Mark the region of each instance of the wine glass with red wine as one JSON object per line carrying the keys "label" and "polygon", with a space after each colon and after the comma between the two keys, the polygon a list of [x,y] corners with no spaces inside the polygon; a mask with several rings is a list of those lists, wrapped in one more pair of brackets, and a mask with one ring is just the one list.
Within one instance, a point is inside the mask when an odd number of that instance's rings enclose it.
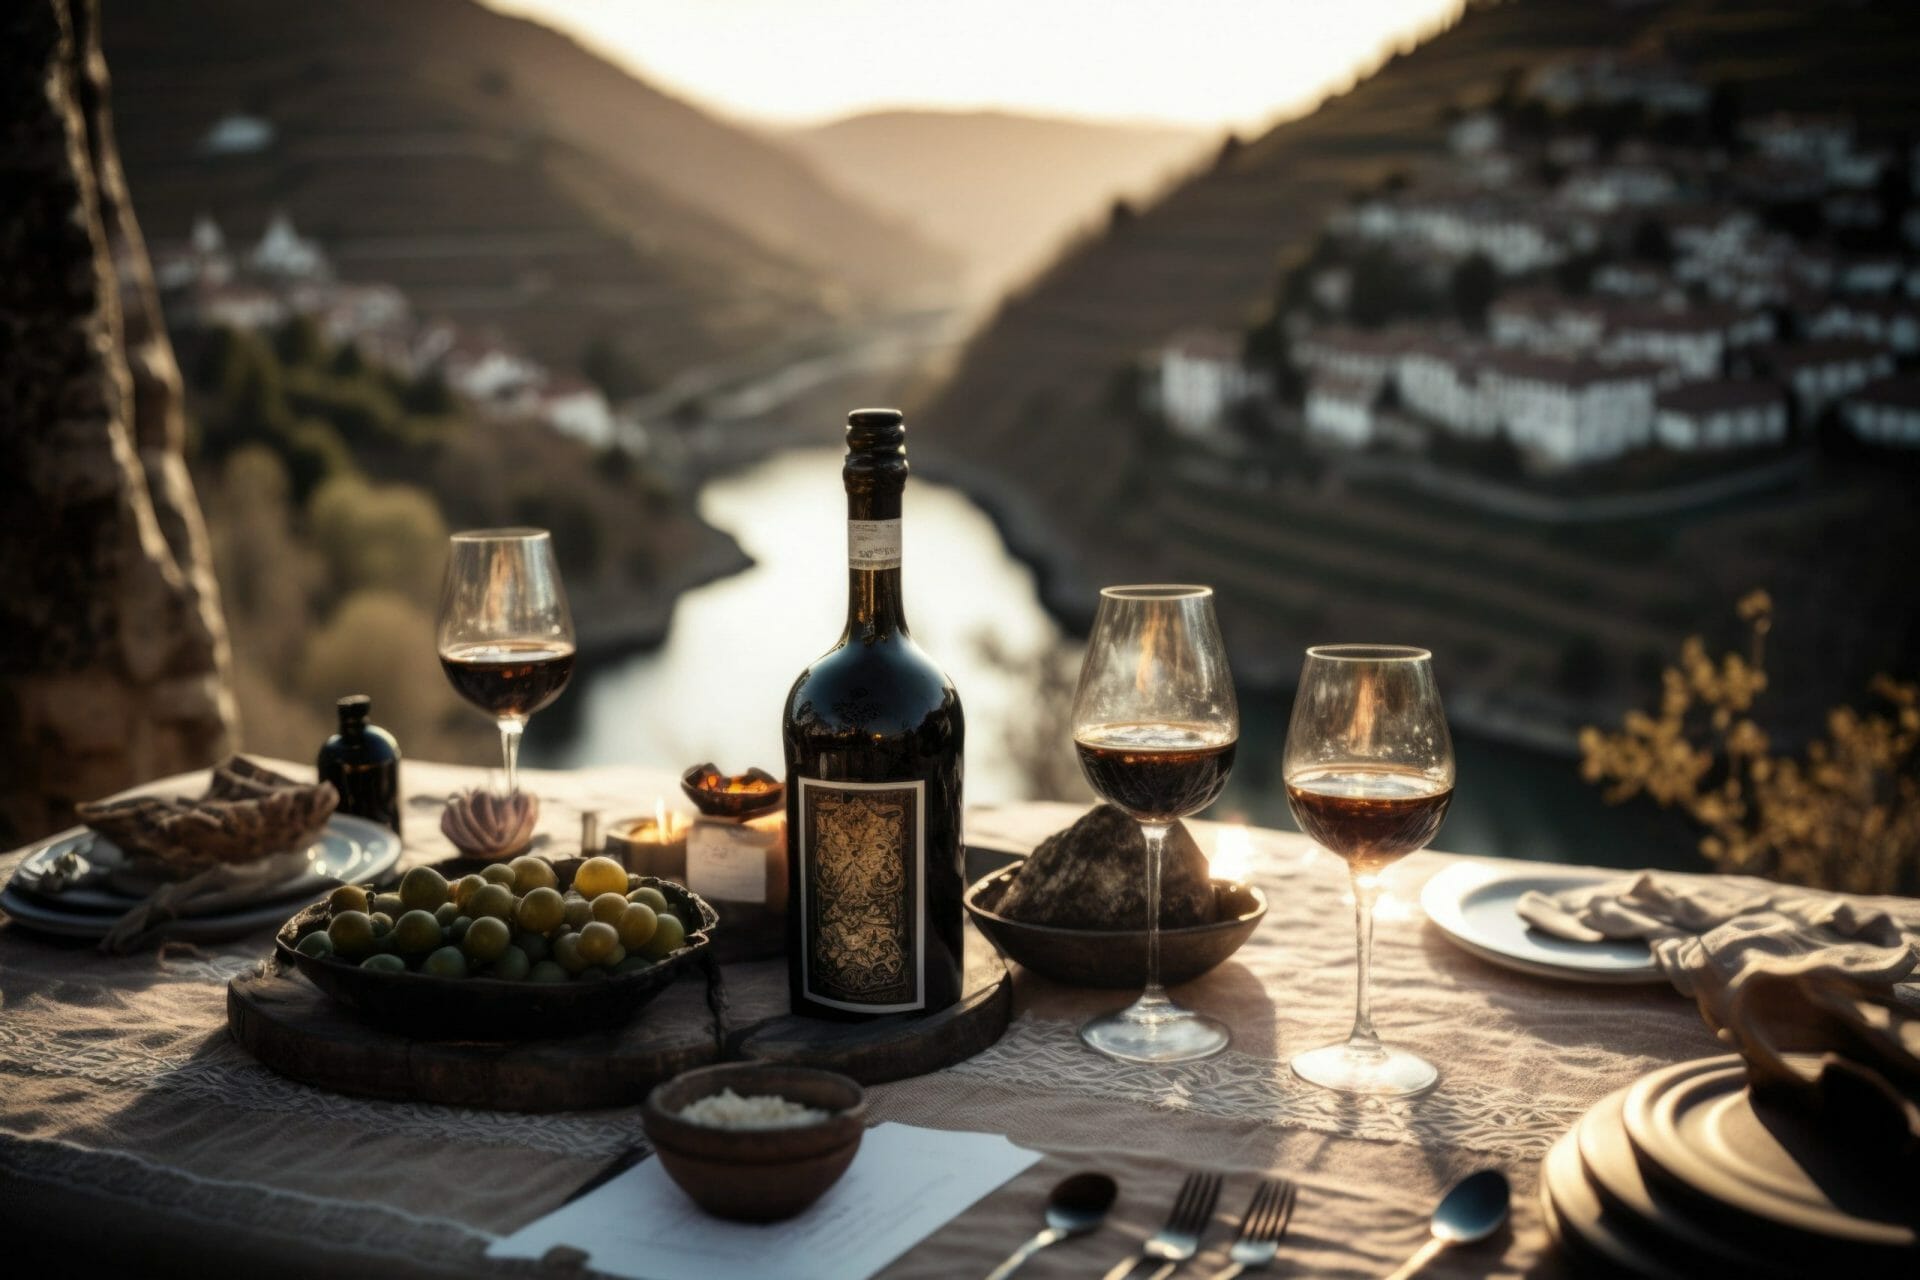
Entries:
{"label": "wine glass with red wine", "polygon": [[500,731],[508,791],[517,789],[517,751],[528,718],[558,697],[569,681],[575,658],[574,630],[550,535],[546,530],[517,528],[467,531],[453,534],[439,617],[437,641],[441,663],[456,691],[495,719]]}
{"label": "wine glass with red wine", "polygon": [[1308,1082],[1339,1091],[1390,1097],[1418,1093],[1436,1083],[1437,1069],[1416,1055],[1383,1045],[1372,1026],[1369,985],[1373,915],[1383,870],[1426,845],[1438,830],[1450,805],[1456,775],[1453,750],[1428,650],[1400,646],[1330,645],[1308,648],[1284,751],[1283,772],[1290,808],[1302,831],[1348,864],[1355,903],[1357,975],[1356,1018],[1348,1040],[1294,1056],[1291,1069]]}
{"label": "wine glass with red wine", "polygon": [[1079,1033],[1087,1044],[1117,1059],[1149,1063],[1185,1062],[1209,1056],[1226,1048],[1231,1035],[1223,1023],[1175,1005],[1159,981],[1160,886],[1164,841],[1173,822],[1205,809],[1221,794],[1230,773],[1240,730],[1236,698],[1209,586],[1147,585],[1103,588],[1073,707],[1073,734],[1082,769],[1096,793],[1140,822],[1146,845],[1147,972],[1143,994],[1126,1009],[1089,1021]]}

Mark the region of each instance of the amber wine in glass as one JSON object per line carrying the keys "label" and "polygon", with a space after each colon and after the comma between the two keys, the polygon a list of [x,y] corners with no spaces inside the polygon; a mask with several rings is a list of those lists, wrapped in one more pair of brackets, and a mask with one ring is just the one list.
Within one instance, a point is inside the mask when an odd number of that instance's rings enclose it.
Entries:
{"label": "amber wine in glass", "polygon": [[1373,914],[1383,870],[1426,845],[1441,825],[1451,801],[1455,776],[1454,756],[1428,650],[1396,646],[1328,645],[1308,649],[1284,750],[1283,769],[1290,809],[1303,832],[1348,864],[1355,903],[1357,977],[1355,1022],[1347,1040],[1293,1057],[1293,1072],[1308,1082],[1343,1092],[1395,1096],[1421,1092],[1436,1083],[1437,1069],[1416,1055],[1383,1045],[1371,1025],[1370,974]]}
{"label": "amber wine in glass", "polygon": [[1082,769],[1096,793],[1140,822],[1146,843],[1147,971],[1143,994],[1127,1009],[1092,1020],[1080,1032],[1087,1044],[1117,1059],[1149,1063],[1188,1062],[1220,1052],[1229,1044],[1229,1030],[1219,1021],[1179,1007],[1168,998],[1159,980],[1160,885],[1164,840],[1173,822],[1204,809],[1220,796],[1231,771],[1239,730],[1237,703],[1209,587],[1146,584],[1103,589],[1073,708],[1073,734]]}
{"label": "amber wine in glass", "polygon": [[558,697],[570,680],[575,654],[573,623],[549,533],[545,530],[516,528],[467,531],[453,534],[438,623],[437,647],[443,668],[457,692],[494,719],[500,731],[507,790],[517,788],[517,752],[528,718]]}

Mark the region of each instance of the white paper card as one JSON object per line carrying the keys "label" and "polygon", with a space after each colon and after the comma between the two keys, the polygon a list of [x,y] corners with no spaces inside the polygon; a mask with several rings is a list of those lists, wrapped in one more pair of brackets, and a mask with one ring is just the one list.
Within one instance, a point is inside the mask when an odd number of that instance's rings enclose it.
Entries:
{"label": "white paper card", "polygon": [[630,1280],[666,1280],[697,1275],[704,1280],[763,1280],[777,1274],[784,1280],[864,1280],[1041,1157],[998,1135],[939,1131],[888,1122],[867,1131],[856,1159],[839,1182],[803,1214],[786,1222],[760,1225],[727,1222],[705,1214],[672,1182],[656,1158],[648,1158],[601,1187],[487,1247],[489,1257],[538,1259],[558,1244],[586,1252],[594,1269]]}
{"label": "white paper card", "polygon": [[695,823],[688,835],[687,858],[688,886],[697,894],[713,900],[763,904],[767,898],[768,848],[771,833],[747,825],[700,821]]}

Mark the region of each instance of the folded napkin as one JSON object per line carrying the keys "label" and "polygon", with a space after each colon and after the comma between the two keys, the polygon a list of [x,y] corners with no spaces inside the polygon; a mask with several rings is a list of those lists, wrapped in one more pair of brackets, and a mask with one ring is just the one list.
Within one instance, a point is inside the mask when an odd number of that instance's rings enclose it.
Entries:
{"label": "folded napkin", "polygon": [[1636,878],[1549,894],[1529,892],[1516,905],[1521,917],[1539,931],[1573,941],[1644,939],[1665,975],[1682,994],[1695,998],[1708,1029],[1745,1059],[1753,1100],[1775,1134],[1807,1168],[1835,1152],[1843,1153],[1847,1181],[1890,1179],[1898,1186],[1920,1185],[1920,1013],[1894,995],[1893,986],[1912,977],[1920,956],[1913,938],[1887,913],[1834,897],[1749,879],[1664,877],[1645,872]]}
{"label": "folded napkin", "polygon": [[121,917],[99,944],[99,950],[115,954],[125,954],[155,946],[164,936],[166,924],[179,918],[210,913],[267,896],[276,886],[306,874],[310,865],[305,848],[277,852],[247,863],[217,863],[185,880],[162,884]]}
{"label": "folded napkin", "polygon": [[1920,960],[1913,941],[1887,913],[1838,898],[1747,879],[1660,876],[1644,872],[1636,878],[1547,894],[1534,891],[1521,896],[1516,910],[1529,925],[1552,936],[1579,942],[1631,939],[1646,940],[1662,972],[1684,996],[1713,1000],[1750,972],[1777,974],[1832,973],[1877,990],[1908,979]]}

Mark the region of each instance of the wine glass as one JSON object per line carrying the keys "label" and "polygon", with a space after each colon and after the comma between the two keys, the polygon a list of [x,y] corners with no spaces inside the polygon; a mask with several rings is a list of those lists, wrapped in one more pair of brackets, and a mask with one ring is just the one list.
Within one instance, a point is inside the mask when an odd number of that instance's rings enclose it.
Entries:
{"label": "wine glass", "polygon": [[496,720],[500,732],[508,792],[517,789],[517,751],[528,718],[557,698],[569,681],[575,657],[573,624],[549,532],[540,529],[508,528],[453,533],[438,622],[437,645],[442,665],[457,692]]}
{"label": "wine glass", "polygon": [[1308,648],[1284,749],[1283,771],[1290,809],[1303,832],[1349,864],[1355,905],[1357,977],[1356,1018],[1348,1040],[1294,1056],[1290,1066],[1305,1081],[1342,1092],[1394,1096],[1420,1092],[1436,1082],[1437,1069],[1416,1055],[1383,1045],[1372,1027],[1369,989],[1373,912],[1384,868],[1425,846],[1439,828],[1451,802],[1455,776],[1453,751],[1428,650],[1401,646],[1331,645]]}
{"label": "wine glass", "polygon": [[1146,842],[1147,968],[1144,992],[1129,1008],[1089,1021],[1080,1032],[1083,1041],[1110,1056],[1134,1062],[1169,1063],[1205,1058],[1226,1048],[1230,1032],[1220,1021],[1180,1008],[1168,998],[1159,980],[1160,889],[1164,841],[1173,822],[1208,807],[1225,788],[1240,730],[1235,694],[1209,586],[1144,585],[1103,588],[1073,707],[1073,733],[1081,765],[1094,791],[1139,822]]}

